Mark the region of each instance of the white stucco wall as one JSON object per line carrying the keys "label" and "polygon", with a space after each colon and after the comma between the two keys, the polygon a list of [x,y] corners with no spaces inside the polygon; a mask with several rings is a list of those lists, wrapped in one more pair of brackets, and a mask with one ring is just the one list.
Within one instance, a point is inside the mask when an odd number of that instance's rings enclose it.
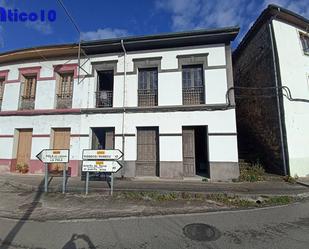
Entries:
{"label": "white stucco wall", "polygon": [[[236,131],[235,109],[216,111],[183,111],[136,113],[125,113],[125,126],[124,133],[129,135],[125,137],[125,144],[124,159],[130,161],[135,161],[137,157],[136,133],[137,127],[152,126],[158,126],[160,135],[159,148],[161,161],[182,161],[182,126],[208,126],[208,132],[218,134],[209,136],[209,160],[215,162],[238,162]],[[227,88],[225,52],[225,44],[212,45],[164,50],[130,52],[127,56],[127,73],[125,91],[126,96],[125,107],[138,107],[138,75],[133,73],[133,59],[141,58],[162,57],[161,64],[161,70],[170,70],[158,74],[158,106],[169,106],[182,105],[182,73],[178,69],[178,62],[177,55],[208,53],[208,66],[213,68],[206,69],[204,74],[205,80],[206,104],[225,104],[225,96]],[[26,116],[0,116],[0,159],[11,159],[13,152],[14,138],[1,137],[1,135],[14,135],[16,129],[33,128],[33,135],[44,135],[40,136],[34,136],[32,142],[31,158],[35,160],[35,155],[45,148],[51,148],[51,128],[70,128],[73,135],[70,140],[70,160],[82,160],[82,150],[91,148],[91,127],[115,127],[115,148],[122,149],[122,122],[123,113],[109,113],[107,114],[58,115]],[[94,108],[97,78],[96,74],[79,81],[74,79],[72,108]],[[54,79],[38,80],[35,104],[35,109],[51,109],[55,108],[56,83]],[[58,65],[67,62],[66,60],[44,61],[11,65],[0,67],[0,71],[9,69],[9,81],[18,79],[18,68],[27,67],[41,66],[40,77],[53,77],[53,65]],[[18,105],[20,83],[15,83],[6,83],[3,105],[3,110],[18,110]],[[114,84],[113,107],[123,107],[124,75],[114,75]],[[124,57],[122,53],[117,55],[98,55],[92,58],[85,66],[90,73],[92,71],[90,66],[92,62],[118,60],[116,73],[123,73]],[[68,63],[76,63],[75,59]],[[8,146],[3,149],[6,142]]]}
{"label": "white stucco wall", "polygon": [[[273,21],[276,42],[278,51],[280,70],[282,85],[289,87],[293,98],[301,98],[309,100],[309,56],[304,54],[299,36],[300,30],[288,24],[278,21]],[[299,102],[292,102],[284,98],[284,110],[287,138],[289,157],[290,173],[293,177],[295,175],[302,176],[309,176],[309,151],[308,147],[309,135],[309,103]]]}
{"label": "white stucco wall", "polygon": [[3,98],[1,110],[4,111],[13,111],[18,109],[19,103],[20,87],[20,83],[12,83],[8,84],[5,84]]}

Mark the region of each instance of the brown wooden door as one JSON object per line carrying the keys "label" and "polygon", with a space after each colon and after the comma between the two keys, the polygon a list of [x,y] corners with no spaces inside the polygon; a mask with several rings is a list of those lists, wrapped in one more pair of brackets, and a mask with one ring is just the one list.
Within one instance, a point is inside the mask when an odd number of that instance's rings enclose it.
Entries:
{"label": "brown wooden door", "polygon": [[108,129],[107,131],[106,129],[105,138],[105,149],[114,149],[114,129]]}
{"label": "brown wooden door", "polygon": [[183,172],[184,176],[188,177],[197,175],[196,174],[195,159],[195,140],[194,129],[192,128],[183,128],[182,140],[183,142]]}
{"label": "brown wooden door", "polygon": [[[60,128],[58,129],[54,129],[53,132],[53,149],[70,149],[70,129],[68,128]],[[52,173],[56,174],[60,174],[63,170],[64,164],[60,163],[54,163],[49,165],[49,171]]]}
{"label": "brown wooden door", "polygon": [[158,129],[154,127],[147,128],[138,128],[137,133],[137,155],[136,176],[159,176],[159,155],[158,157],[159,149],[159,144]]}
{"label": "brown wooden door", "polygon": [[31,153],[32,135],[32,130],[19,130],[18,146],[17,153],[17,164],[28,164],[29,167],[30,157],[31,159]]}

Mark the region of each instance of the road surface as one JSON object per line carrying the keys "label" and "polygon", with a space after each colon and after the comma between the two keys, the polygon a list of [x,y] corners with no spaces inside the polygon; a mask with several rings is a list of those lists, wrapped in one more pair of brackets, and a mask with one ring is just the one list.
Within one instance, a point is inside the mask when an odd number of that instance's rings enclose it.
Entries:
{"label": "road surface", "polygon": [[[102,220],[51,221],[42,222],[26,221],[16,221],[5,219],[0,219],[0,227],[1,249],[16,248],[49,248],[53,249],[98,248],[165,248],[171,249],[188,248],[223,249],[244,248],[274,249],[279,248],[296,249],[300,248],[309,249],[309,201],[296,203],[286,206],[249,210],[216,212],[203,214],[197,214],[162,216],[158,216],[138,218],[125,218]],[[193,225],[197,223],[203,225]]]}

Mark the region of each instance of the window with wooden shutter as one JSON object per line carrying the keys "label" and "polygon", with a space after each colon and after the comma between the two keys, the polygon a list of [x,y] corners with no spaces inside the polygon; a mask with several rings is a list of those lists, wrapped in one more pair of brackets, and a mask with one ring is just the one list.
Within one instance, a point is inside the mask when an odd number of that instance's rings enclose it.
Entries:
{"label": "window with wooden shutter", "polygon": [[204,84],[203,75],[203,65],[189,65],[187,66],[183,66],[182,69],[182,74],[183,96],[183,104],[186,105],[191,105],[204,104],[205,102]]}
{"label": "window with wooden shutter", "polygon": [[63,98],[70,98],[72,97],[73,89],[73,73],[65,73],[60,75],[60,81],[58,85],[58,97]]}
{"label": "window with wooden shutter", "polygon": [[4,92],[4,83],[5,79],[4,78],[0,78],[0,101],[2,101]]}
{"label": "window with wooden shutter", "polygon": [[25,99],[35,99],[36,85],[36,76],[25,76],[24,79],[25,79],[24,82],[23,95],[21,96]]}
{"label": "window with wooden shutter", "polygon": [[139,69],[138,78],[138,106],[156,106],[158,101],[157,102],[158,81],[158,69],[156,68],[141,68],[143,69]]}
{"label": "window with wooden shutter", "polygon": [[301,33],[300,34],[300,38],[303,50],[306,55],[309,55],[309,36],[305,34]]}

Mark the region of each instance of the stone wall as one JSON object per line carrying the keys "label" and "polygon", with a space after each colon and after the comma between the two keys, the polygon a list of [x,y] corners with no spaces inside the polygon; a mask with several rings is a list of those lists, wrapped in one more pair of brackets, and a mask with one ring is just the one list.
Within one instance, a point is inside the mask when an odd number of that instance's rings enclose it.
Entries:
{"label": "stone wall", "polygon": [[239,155],[240,159],[253,162],[260,161],[269,173],[283,174],[283,160],[281,148],[278,112],[276,92],[276,88],[269,89],[259,89],[263,87],[275,87],[275,77],[272,53],[270,32],[268,24],[265,23],[242,50],[233,54],[234,76],[235,87],[257,87],[258,89],[235,89],[238,137]]}

